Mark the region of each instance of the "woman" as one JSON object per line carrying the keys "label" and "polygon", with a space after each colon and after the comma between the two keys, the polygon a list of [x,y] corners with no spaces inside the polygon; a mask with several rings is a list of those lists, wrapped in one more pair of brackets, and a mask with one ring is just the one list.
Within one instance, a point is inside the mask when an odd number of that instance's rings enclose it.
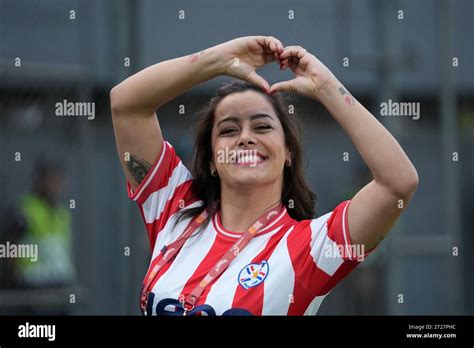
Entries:
{"label": "woman", "polygon": [[[417,172],[396,140],[345,88],[317,58],[299,46],[285,46],[275,37],[253,36],[234,39],[192,55],[161,62],[135,74],[111,90],[111,105],[114,128],[120,160],[128,181],[128,196],[139,204],[148,232],[153,253],[149,269],[144,280],[140,304],[144,315],[292,315],[315,314],[322,300],[337,283],[361,262],[388,232],[406,207],[418,184]],[[373,179],[350,200],[340,203],[333,211],[315,219],[313,215],[315,196],[308,188],[302,174],[298,127],[293,116],[288,116],[277,92],[297,93],[322,103],[350,137],[373,175]],[[185,167],[170,144],[163,139],[155,110],[192,87],[220,75],[232,76],[247,82],[224,87],[202,112],[197,127],[193,175]],[[282,70],[290,67],[296,78],[270,86],[255,70],[270,62],[277,62]]]}

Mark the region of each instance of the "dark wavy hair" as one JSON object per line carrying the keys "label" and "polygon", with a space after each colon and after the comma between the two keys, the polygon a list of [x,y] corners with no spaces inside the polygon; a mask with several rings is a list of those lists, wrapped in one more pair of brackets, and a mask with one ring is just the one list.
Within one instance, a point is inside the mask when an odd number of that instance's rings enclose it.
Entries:
{"label": "dark wavy hair", "polygon": [[287,104],[281,95],[277,94],[270,96],[254,85],[241,81],[227,84],[218,89],[217,95],[212,98],[201,110],[198,115],[194,130],[194,152],[191,164],[191,171],[194,178],[192,188],[198,199],[202,200],[203,206],[184,209],[178,213],[176,223],[182,219],[191,218],[201,213],[204,209],[208,209],[209,215],[199,230],[205,229],[211,218],[218,210],[221,191],[219,176],[212,176],[209,164],[213,157],[212,151],[211,138],[216,109],[219,103],[228,95],[248,91],[254,91],[262,94],[273,107],[282,125],[286,145],[291,153],[291,167],[285,166],[281,201],[286,207],[291,218],[298,221],[314,218],[316,197],[309,187],[305,179],[302,160],[301,131],[299,123],[294,114],[289,115]]}

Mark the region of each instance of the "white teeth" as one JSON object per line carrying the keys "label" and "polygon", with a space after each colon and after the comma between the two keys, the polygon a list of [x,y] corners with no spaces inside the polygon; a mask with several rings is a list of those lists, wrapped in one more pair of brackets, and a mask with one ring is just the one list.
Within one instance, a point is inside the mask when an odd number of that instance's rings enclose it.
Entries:
{"label": "white teeth", "polygon": [[255,163],[263,161],[264,159],[263,157],[259,155],[249,154],[245,154],[238,157],[238,163]]}

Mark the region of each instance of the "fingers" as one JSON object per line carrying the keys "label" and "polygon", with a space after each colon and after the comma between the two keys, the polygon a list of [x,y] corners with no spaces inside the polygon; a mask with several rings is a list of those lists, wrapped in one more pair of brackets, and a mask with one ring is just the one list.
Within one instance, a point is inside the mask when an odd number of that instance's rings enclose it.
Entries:
{"label": "fingers", "polygon": [[289,67],[293,70],[295,70],[299,63],[299,59],[291,57],[292,58],[284,59],[281,62],[280,70],[283,70]]}
{"label": "fingers", "polygon": [[268,36],[270,37],[265,37],[265,41],[272,50],[274,52],[281,53],[284,49],[284,47],[280,40],[277,39],[272,36]]}
{"label": "fingers", "polygon": [[300,46],[287,46],[280,55],[281,65],[280,69],[282,70],[288,67],[288,66],[293,69],[297,66],[298,66],[300,59],[304,57],[307,52],[307,50]]}
{"label": "fingers", "polygon": [[299,46],[287,46],[289,47],[285,47],[283,51],[280,55],[280,59],[290,58],[291,57],[295,57],[299,59],[303,58],[303,56],[308,52],[303,47]]}
{"label": "fingers", "polygon": [[277,61],[279,65],[281,65],[281,61],[279,56],[282,51],[283,53],[284,47],[280,40],[279,40],[272,36],[262,36],[257,38],[257,41],[262,48],[264,49],[265,53],[271,53],[272,55],[272,60],[276,60]]}
{"label": "fingers", "polygon": [[270,86],[266,80],[259,75],[254,71],[247,75],[245,79],[245,80],[261,88],[264,92],[268,94],[270,90]]}
{"label": "fingers", "polygon": [[268,40],[268,46],[266,47],[269,47],[273,56],[272,58],[274,58],[271,60],[277,61],[279,65],[281,65],[281,61],[279,57],[280,54],[283,50],[283,46],[280,41],[272,37],[266,38],[266,40],[267,42]]}
{"label": "fingers", "polygon": [[293,80],[283,81],[272,85],[269,91],[269,93],[270,95],[277,92],[294,92],[295,90],[294,78]]}

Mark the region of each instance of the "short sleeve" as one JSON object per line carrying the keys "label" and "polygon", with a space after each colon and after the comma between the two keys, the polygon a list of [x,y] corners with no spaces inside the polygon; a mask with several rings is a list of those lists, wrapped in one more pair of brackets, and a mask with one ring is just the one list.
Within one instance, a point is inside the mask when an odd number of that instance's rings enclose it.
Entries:
{"label": "short sleeve", "polygon": [[161,151],[147,175],[137,188],[136,190],[132,190],[129,182],[127,182],[127,190],[129,198],[138,203],[148,234],[152,251],[156,240],[159,233],[161,233],[167,222],[172,215],[197,201],[197,199],[193,193],[192,186],[193,179],[191,174],[179,158],[171,144],[164,140]]}
{"label": "short sleeve", "polygon": [[338,283],[362,262],[368,254],[374,250],[367,251],[363,250],[363,246],[352,245],[348,228],[347,211],[350,200],[339,203],[333,211],[313,220],[305,220],[299,223],[288,237],[288,248],[297,279],[308,292],[315,296],[326,295]]}

